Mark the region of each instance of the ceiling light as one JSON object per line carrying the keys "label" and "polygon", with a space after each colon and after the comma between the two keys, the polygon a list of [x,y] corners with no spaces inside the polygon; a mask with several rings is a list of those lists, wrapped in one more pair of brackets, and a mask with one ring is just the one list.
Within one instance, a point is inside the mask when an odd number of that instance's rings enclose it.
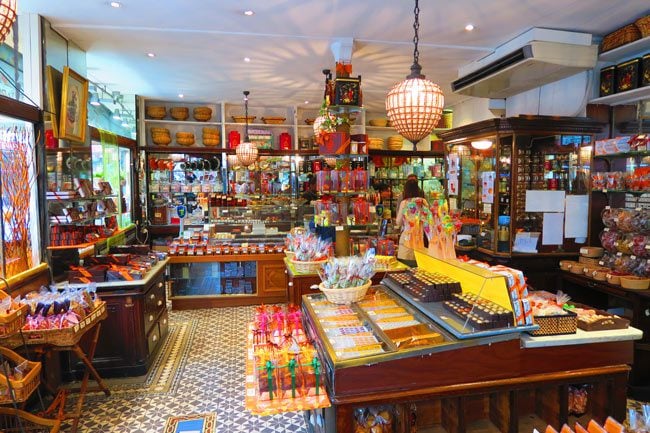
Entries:
{"label": "ceiling light", "polygon": [[115,110],[112,117],[113,117],[114,120],[121,120],[120,110],[119,109],[115,109]]}
{"label": "ceiling light", "polygon": [[305,99],[304,104],[308,104],[309,102],[310,101],[306,100]]}
{"label": "ceiling light", "polygon": [[147,56],[151,58],[155,57],[156,56],[155,53],[151,52],[147,53]]}
{"label": "ceiling light", "polygon": [[116,8],[120,8],[122,5],[123,4],[117,1],[111,1],[110,4],[111,7]]}
{"label": "ceiling light", "polygon": [[244,62],[249,62],[252,60],[248,57],[244,57]]}
{"label": "ceiling light", "polygon": [[178,95],[179,98],[184,98],[184,94],[180,93]]}
{"label": "ceiling light", "polygon": [[471,141],[471,145],[474,149],[481,150],[486,150],[492,147],[493,143],[489,140],[480,140],[476,141]]}
{"label": "ceiling light", "polygon": [[246,10],[245,12],[244,10],[244,15],[249,16],[255,15],[253,14],[256,13],[252,10]]}
{"label": "ceiling light", "polygon": [[414,61],[411,67],[411,74],[407,76],[405,80],[395,85],[388,93],[385,103],[387,116],[391,121],[394,128],[403,136],[415,144],[429,135],[441,118],[444,105],[444,97],[439,86],[426,78],[421,73],[421,67],[418,62],[419,58],[418,44],[419,40],[418,32],[419,26],[419,2],[415,0],[414,17]]}
{"label": "ceiling light", "polygon": [[465,26],[465,30],[469,32],[469,31],[473,31],[475,27],[474,26],[474,25],[470,23]]}
{"label": "ceiling light", "polygon": [[17,17],[17,11],[16,0],[0,0],[0,44],[2,43],[9,33]]}
{"label": "ceiling light", "polygon": [[97,94],[98,93],[91,93],[90,96],[90,104],[93,106],[100,106],[101,104],[101,103]]}
{"label": "ceiling light", "polygon": [[236,149],[236,154],[239,161],[244,167],[248,167],[256,162],[258,155],[258,149],[256,144],[250,142],[248,131],[248,95],[251,93],[248,91],[244,91],[245,115],[245,137],[244,142],[238,145]]}

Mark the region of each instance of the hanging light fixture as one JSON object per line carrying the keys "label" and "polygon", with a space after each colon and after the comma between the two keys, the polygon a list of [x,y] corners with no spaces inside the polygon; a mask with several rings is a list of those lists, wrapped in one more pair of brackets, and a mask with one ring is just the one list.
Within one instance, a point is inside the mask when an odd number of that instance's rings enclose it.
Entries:
{"label": "hanging light fixture", "polygon": [[16,0],[0,0],[0,43],[2,43],[8,35],[17,17],[17,11]]}
{"label": "hanging light fixture", "polygon": [[248,131],[248,95],[251,93],[248,91],[244,91],[245,115],[245,137],[244,142],[238,145],[236,149],[236,155],[241,165],[245,167],[249,167],[250,165],[254,164],[257,159],[258,155],[258,150],[256,144],[250,142]]}
{"label": "hanging light fixture", "polygon": [[479,150],[486,150],[491,148],[493,144],[491,140],[478,140],[476,141],[472,141],[471,144],[472,148]]}
{"label": "hanging light fixture", "polygon": [[393,127],[403,136],[412,142],[416,143],[430,134],[441,117],[444,104],[444,97],[439,86],[426,78],[421,73],[421,67],[419,63],[419,52],[418,48],[419,36],[419,2],[415,0],[414,17],[414,62],[411,67],[411,72],[405,80],[395,85],[389,92],[386,99],[386,110]]}
{"label": "hanging light fixture", "polygon": [[231,169],[232,169],[238,165],[239,161],[238,156],[235,154],[230,154],[227,156],[227,160],[228,168]]}

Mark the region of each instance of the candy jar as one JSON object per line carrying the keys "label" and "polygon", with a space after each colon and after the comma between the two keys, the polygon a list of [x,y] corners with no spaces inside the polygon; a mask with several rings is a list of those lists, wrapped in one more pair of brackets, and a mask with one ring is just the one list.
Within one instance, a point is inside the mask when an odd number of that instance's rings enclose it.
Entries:
{"label": "candy jar", "polygon": [[615,230],[605,229],[599,235],[601,243],[604,249],[610,252],[617,252],[616,244],[619,239],[619,233]]}
{"label": "candy jar", "polygon": [[618,229],[625,232],[629,232],[633,231],[633,216],[635,212],[634,210],[626,209],[618,209],[616,217],[616,222]]}
{"label": "candy jar", "polygon": [[616,247],[616,251],[625,254],[632,254],[631,247],[632,243],[631,242],[631,238],[629,234],[625,234],[620,237],[615,243]]}
{"label": "candy jar", "polygon": [[605,177],[606,173],[600,172],[596,172],[598,173],[592,173],[592,188],[595,190],[601,190],[605,188]]}

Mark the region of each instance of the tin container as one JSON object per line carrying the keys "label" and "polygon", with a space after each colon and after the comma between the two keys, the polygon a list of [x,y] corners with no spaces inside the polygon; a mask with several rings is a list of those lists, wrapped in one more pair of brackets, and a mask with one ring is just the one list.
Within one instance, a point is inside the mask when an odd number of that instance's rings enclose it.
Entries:
{"label": "tin container", "polygon": [[599,96],[605,96],[610,95],[614,93],[616,88],[616,66],[611,66],[601,69],[600,74],[600,85]]}
{"label": "tin container", "polygon": [[640,68],[641,58],[636,58],[620,64],[616,66],[616,93],[635,89],[639,86]]}
{"label": "tin container", "polygon": [[642,57],[641,66],[641,77],[640,81],[641,81],[640,85],[643,86],[650,86],[650,52]]}

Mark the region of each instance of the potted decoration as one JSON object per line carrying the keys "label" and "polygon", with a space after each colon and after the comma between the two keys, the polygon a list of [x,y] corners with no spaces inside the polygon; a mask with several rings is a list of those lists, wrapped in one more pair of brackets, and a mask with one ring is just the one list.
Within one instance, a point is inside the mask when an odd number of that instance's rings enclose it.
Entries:
{"label": "potted decoration", "polygon": [[331,245],[331,241],[325,241],[313,234],[310,233],[306,235],[302,235],[301,241],[295,246],[294,255],[290,260],[297,272],[304,273],[316,273],[326,261],[329,255]]}
{"label": "potted decoration", "polygon": [[365,295],[372,283],[371,279],[375,272],[375,261],[374,252],[369,251],[363,256],[356,256],[335,258],[331,258],[319,271],[319,275],[322,281],[319,285],[319,289],[324,293],[328,301],[337,304],[348,304],[361,300]]}

